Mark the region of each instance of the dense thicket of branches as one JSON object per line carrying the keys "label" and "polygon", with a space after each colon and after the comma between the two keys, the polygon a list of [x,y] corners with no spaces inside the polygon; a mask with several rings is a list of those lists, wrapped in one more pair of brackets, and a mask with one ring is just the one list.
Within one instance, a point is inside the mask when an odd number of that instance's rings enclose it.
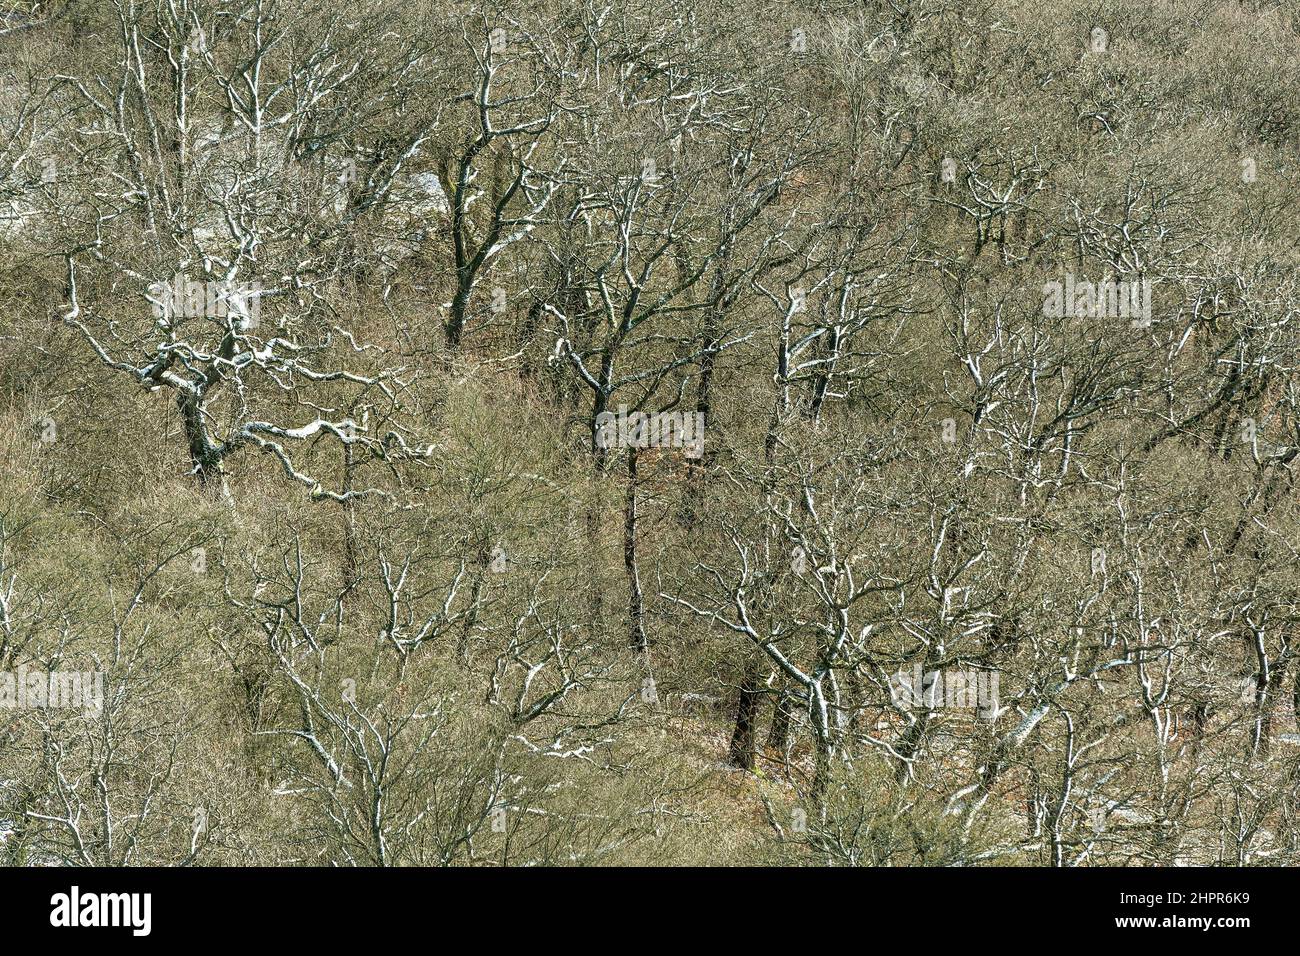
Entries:
{"label": "dense thicket of branches", "polygon": [[[882,0],[759,4],[569,0],[489,6],[386,0],[70,0],[6,6],[0,49],[0,672],[102,671],[103,708],[0,708],[0,863],[13,864],[1037,863],[1046,865],[1300,862],[1300,509],[1300,310],[1297,293],[1300,13],[1273,0]],[[997,693],[974,707],[898,694],[900,676],[937,674]],[[1132,312],[1068,292],[1105,281],[1148,302]],[[637,442],[638,412],[673,417],[667,442]]]}

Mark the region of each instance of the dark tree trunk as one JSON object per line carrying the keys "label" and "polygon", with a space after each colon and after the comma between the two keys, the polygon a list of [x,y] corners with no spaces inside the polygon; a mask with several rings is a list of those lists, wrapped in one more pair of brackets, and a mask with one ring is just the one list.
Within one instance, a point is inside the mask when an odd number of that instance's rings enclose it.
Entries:
{"label": "dark tree trunk", "polygon": [[344,443],[344,461],[343,492],[345,499],[342,506],[343,510],[344,549],[343,558],[343,572],[345,588],[350,592],[358,582],[360,564],[356,525],[357,515],[357,500],[349,496],[353,489],[356,465],[353,447],[350,443]]}
{"label": "dark tree trunk", "polygon": [[483,589],[491,558],[490,539],[487,532],[483,531],[479,537],[476,550],[476,567],[475,576],[471,589],[469,605],[457,643],[457,660],[463,665],[468,665],[470,658],[470,641],[479,616]]}
{"label": "dark tree trunk", "polygon": [[760,685],[761,669],[756,658],[747,664],[741,684],[738,701],[735,727],[729,751],[729,761],[733,766],[750,771],[755,769],[757,722],[761,691]]}
{"label": "dark tree trunk", "polygon": [[585,518],[591,573],[588,590],[590,619],[593,633],[599,632],[603,615],[604,602],[601,587],[601,543],[600,486],[608,464],[608,450],[599,446],[596,440],[596,418],[606,409],[607,401],[605,394],[597,393],[590,421],[592,464],[591,480],[593,484]]}
{"label": "dark tree trunk", "polygon": [[341,490],[345,498],[341,503],[343,540],[342,571],[343,587],[339,597],[336,614],[336,623],[340,633],[343,629],[348,608],[360,579],[360,558],[356,527],[357,500],[348,495],[353,490],[356,465],[353,447],[350,443],[343,443],[343,474]]}
{"label": "dark tree trunk", "polygon": [[788,688],[784,688],[778,696],[774,708],[773,716],[768,735],[768,748],[778,753],[784,753],[788,742],[793,706],[793,697]]}
{"label": "dark tree trunk", "polygon": [[628,580],[629,598],[629,643],[639,653],[645,653],[648,645],[644,622],[644,598],[639,578],[638,555],[638,480],[637,469],[638,455],[636,449],[629,449],[627,460],[628,471],[624,518],[624,562]]}
{"label": "dark tree trunk", "polygon": [[459,352],[461,344],[469,295],[469,289],[466,281],[460,280],[452,300],[450,311],[444,326],[446,347],[449,352]]}
{"label": "dark tree trunk", "polygon": [[213,496],[224,493],[224,475],[221,461],[210,444],[204,424],[200,400],[187,392],[182,392],[176,398],[194,474],[201,488]]}
{"label": "dark tree trunk", "polygon": [[[703,332],[707,350],[700,358],[700,375],[695,408],[706,431],[712,423],[712,386],[717,356],[716,350],[720,344],[718,329],[722,318],[722,306],[707,311]],[[705,489],[705,476],[711,460],[711,443],[704,442],[704,437],[701,433],[697,438],[700,450],[698,458],[689,460],[682,513],[682,524],[687,527],[694,525],[702,509]]]}

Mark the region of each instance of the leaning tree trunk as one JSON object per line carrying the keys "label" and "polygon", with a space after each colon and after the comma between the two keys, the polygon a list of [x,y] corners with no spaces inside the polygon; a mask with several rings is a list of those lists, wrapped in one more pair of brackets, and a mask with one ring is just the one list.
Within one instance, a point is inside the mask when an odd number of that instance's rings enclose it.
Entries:
{"label": "leaning tree trunk", "polygon": [[200,398],[188,392],[181,392],[176,398],[194,476],[203,490],[214,496],[224,496],[227,492],[221,458],[217,454],[209,438],[203,419],[203,411]]}

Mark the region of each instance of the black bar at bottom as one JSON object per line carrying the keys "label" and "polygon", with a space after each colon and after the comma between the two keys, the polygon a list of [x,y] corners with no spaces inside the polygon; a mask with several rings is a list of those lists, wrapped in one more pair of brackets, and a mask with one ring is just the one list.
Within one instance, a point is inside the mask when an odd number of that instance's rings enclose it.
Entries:
{"label": "black bar at bottom", "polygon": [[731,943],[741,938],[797,941],[812,929],[861,935],[864,946],[891,927],[918,942],[1122,938],[1133,934],[1196,933],[1229,943],[1239,933],[1286,926],[1282,910],[1294,896],[1294,874],[1284,869],[1044,869],[683,870],[551,869],[547,870],[97,869],[24,868],[0,870],[0,897],[9,938],[78,936],[83,943],[111,937],[123,946],[228,942],[360,944],[410,936],[449,946],[459,932],[476,933],[492,945],[541,942],[679,944]]}

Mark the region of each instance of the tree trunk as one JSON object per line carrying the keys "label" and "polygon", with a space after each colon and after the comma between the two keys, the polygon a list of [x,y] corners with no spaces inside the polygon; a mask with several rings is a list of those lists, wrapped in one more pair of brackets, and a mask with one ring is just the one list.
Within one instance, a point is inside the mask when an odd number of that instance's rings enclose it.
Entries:
{"label": "tree trunk", "polygon": [[223,467],[209,440],[203,420],[203,414],[199,399],[188,392],[182,392],[176,397],[190,458],[193,466],[192,472],[203,490],[215,496],[224,496],[227,492]]}
{"label": "tree trunk", "polygon": [[788,687],[783,687],[775,703],[772,721],[770,726],[767,747],[778,753],[784,753],[787,746],[791,723],[793,698]]}
{"label": "tree trunk", "polygon": [[729,750],[729,762],[733,766],[750,771],[754,769],[756,757],[756,743],[757,721],[761,690],[760,686],[761,670],[759,662],[756,658],[748,662],[740,687],[734,731]]}
{"label": "tree trunk", "polygon": [[[716,349],[720,346],[719,329],[722,318],[723,307],[720,303],[707,311],[703,331],[707,351],[700,358],[700,374],[696,400],[696,410],[704,430],[712,424],[712,386],[717,356]],[[687,474],[681,523],[687,528],[695,524],[703,507],[706,473],[713,456],[710,451],[712,443],[705,443],[703,433],[697,436],[700,451],[699,458],[688,460]]]}
{"label": "tree trunk", "polygon": [[629,643],[639,653],[646,653],[648,644],[644,621],[644,597],[639,578],[638,555],[638,500],[637,449],[628,449],[627,465],[628,473],[624,517],[624,562],[628,579],[629,599]]}
{"label": "tree trunk", "polygon": [[356,526],[357,500],[348,496],[353,489],[356,465],[353,447],[350,443],[344,443],[344,459],[343,492],[345,499],[342,505],[343,513],[344,546],[343,559],[343,573],[345,589],[350,592],[358,583],[360,562]]}
{"label": "tree trunk", "polygon": [[602,580],[601,547],[601,495],[602,483],[608,462],[608,451],[598,446],[596,440],[596,418],[605,408],[604,396],[597,394],[590,423],[592,460],[591,489],[585,517],[586,533],[588,544],[588,558],[590,562],[590,577],[588,589],[590,624],[593,633],[599,633],[603,615],[603,595],[600,584]]}
{"label": "tree trunk", "polygon": [[461,665],[468,665],[470,660],[470,643],[473,631],[478,619],[485,579],[491,559],[490,540],[488,531],[484,530],[480,533],[476,551],[476,569],[471,591],[469,604],[457,643],[456,656]]}

